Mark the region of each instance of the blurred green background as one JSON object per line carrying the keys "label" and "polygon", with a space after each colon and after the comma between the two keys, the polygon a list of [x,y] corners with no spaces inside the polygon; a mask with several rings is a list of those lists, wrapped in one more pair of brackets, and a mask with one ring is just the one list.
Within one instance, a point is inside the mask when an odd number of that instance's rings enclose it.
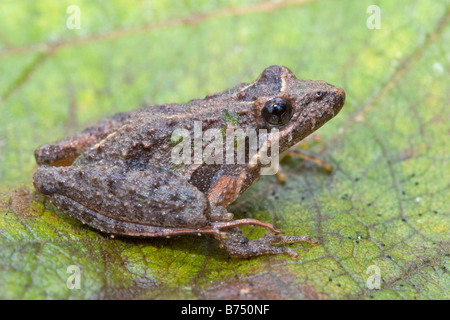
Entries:
{"label": "blurred green background", "polygon": [[[109,1],[1,0],[0,8],[0,298],[205,298],[327,299],[350,298],[449,299],[449,293],[449,138],[450,1],[372,1],[359,0],[281,1],[256,0],[238,1]],[[300,78],[325,81],[344,88],[347,95],[346,105],[338,116],[319,130],[323,142],[311,144],[309,151],[331,162],[336,170],[329,176],[315,166],[293,158],[285,164],[289,177],[285,186],[279,185],[274,177],[265,177],[230,208],[239,217],[249,216],[273,223],[289,234],[310,234],[320,240],[321,245],[313,248],[302,244],[293,245],[300,255],[298,261],[279,256],[242,260],[229,259],[209,237],[142,241],[110,240],[68,218],[34,194],[30,178],[36,168],[32,151],[38,146],[68,136],[104,117],[147,104],[182,102],[254,80],[265,67],[275,64],[286,65]],[[83,272],[82,290],[70,290],[65,286],[67,265],[81,265]],[[381,289],[367,288],[368,268],[373,264],[381,270]],[[369,5],[380,7],[381,29],[371,29],[367,27]],[[72,4],[80,7],[80,29],[68,29],[66,21],[73,21],[67,10]],[[249,233],[258,237],[262,231],[251,229]]]}

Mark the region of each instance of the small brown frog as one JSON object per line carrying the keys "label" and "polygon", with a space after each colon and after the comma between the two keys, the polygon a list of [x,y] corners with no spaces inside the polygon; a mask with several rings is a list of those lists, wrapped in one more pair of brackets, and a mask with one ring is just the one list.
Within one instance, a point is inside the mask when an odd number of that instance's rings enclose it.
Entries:
{"label": "small brown frog", "polygon": [[[232,220],[233,215],[225,209],[258,179],[265,164],[251,162],[247,154],[244,163],[213,163],[197,162],[174,164],[172,156],[174,144],[172,133],[177,129],[192,131],[196,125],[201,124],[201,130],[216,129],[223,133],[233,128],[250,129],[266,129],[269,151],[273,132],[278,132],[279,152],[283,152],[299,142],[337,114],[344,104],[345,94],[343,90],[321,81],[309,81],[297,79],[289,69],[281,66],[272,66],[265,69],[255,81],[249,84],[243,83],[225,91],[187,102],[145,107],[140,109],[119,114],[104,120],[72,137],[36,149],[35,158],[39,166],[33,178],[34,187],[62,211],[90,226],[108,234],[138,237],[167,237],[184,234],[212,234],[231,256],[245,258],[265,254],[289,253],[293,258],[298,256],[293,249],[277,246],[273,244],[306,241],[312,244],[318,243],[308,236],[283,236],[270,224],[253,219]],[[238,228],[244,225],[259,225],[269,230],[263,237],[250,241]],[[199,149],[206,151],[204,142]],[[181,150],[185,152],[196,150]]]}

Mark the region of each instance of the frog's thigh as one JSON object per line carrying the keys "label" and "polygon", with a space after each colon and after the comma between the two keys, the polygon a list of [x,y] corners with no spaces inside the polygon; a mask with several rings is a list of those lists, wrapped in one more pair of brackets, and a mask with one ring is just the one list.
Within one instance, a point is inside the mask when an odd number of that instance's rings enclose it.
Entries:
{"label": "frog's thigh", "polygon": [[74,135],[50,144],[43,145],[35,150],[35,158],[37,163],[41,165],[64,166],[68,166],[72,164],[75,159],[94,144],[118,128],[125,120],[129,118],[130,114],[129,112],[127,113],[121,113],[117,114],[112,117],[102,120],[95,125],[86,129],[79,133]]}
{"label": "frog's thigh", "polygon": [[210,222],[208,205],[206,197],[195,187],[171,173],[157,170],[153,173],[118,167],[88,165],[84,166],[52,167],[46,166],[39,167],[34,176],[34,184],[37,190],[45,195],[61,210],[93,227],[109,233],[139,236],[156,236],[169,234],[164,229],[173,231],[169,233],[174,235],[175,229],[186,229],[184,233],[193,233],[192,229],[204,228]]}

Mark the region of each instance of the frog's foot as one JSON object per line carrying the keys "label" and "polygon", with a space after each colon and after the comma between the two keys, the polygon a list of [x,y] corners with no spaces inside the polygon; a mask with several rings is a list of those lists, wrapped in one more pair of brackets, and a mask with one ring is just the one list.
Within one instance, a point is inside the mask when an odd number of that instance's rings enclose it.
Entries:
{"label": "frog's foot", "polygon": [[[285,154],[290,156],[299,158],[316,163],[329,173],[332,172],[333,168],[331,164],[328,163],[323,160],[311,155],[297,149],[293,148],[292,148],[287,151],[286,152]],[[285,180],[279,180],[282,182]]]}
{"label": "frog's foot", "polygon": [[317,242],[307,235],[297,236],[275,236],[271,234],[271,232],[266,233],[263,237],[253,240],[249,240],[238,228],[234,228],[215,237],[220,241],[221,246],[233,257],[240,258],[247,258],[267,254],[289,254],[292,258],[297,258],[298,254],[290,248],[274,246],[277,243],[292,243],[305,241],[313,245],[317,245]]}
{"label": "frog's foot", "polygon": [[282,168],[281,165],[278,169],[278,170],[276,174],[277,180],[282,184],[284,184],[286,182],[287,176],[285,172]]}

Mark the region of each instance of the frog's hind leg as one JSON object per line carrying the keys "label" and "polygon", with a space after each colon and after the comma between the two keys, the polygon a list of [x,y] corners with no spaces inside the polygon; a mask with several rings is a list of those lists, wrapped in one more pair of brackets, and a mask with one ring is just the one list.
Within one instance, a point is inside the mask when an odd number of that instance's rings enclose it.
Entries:
{"label": "frog's hind leg", "polygon": [[127,112],[123,113],[119,113],[109,118],[102,120],[96,124],[71,137],[68,137],[54,143],[41,146],[35,150],[35,157],[37,164],[41,165],[62,166],[68,166],[72,164],[75,159],[94,144],[121,126],[122,123],[129,118],[131,112]]}
{"label": "frog's hind leg", "polygon": [[199,230],[209,225],[209,208],[205,195],[196,188],[172,173],[163,171],[154,170],[147,172],[116,166],[104,166],[96,165],[53,167],[44,165],[39,167],[34,175],[33,181],[35,188],[62,211],[90,226],[110,234],[122,235],[138,237],[151,237],[198,233],[221,233],[218,229],[211,229]]}
{"label": "frog's hind leg", "polygon": [[202,230],[187,228],[168,228],[152,226],[144,224],[140,224],[113,219],[105,215],[96,212],[63,195],[53,194],[46,197],[49,200],[62,211],[72,217],[100,231],[109,234],[111,237],[120,236],[145,238],[156,237],[168,237],[186,234],[220,234],[220,231],[215,229]]}

